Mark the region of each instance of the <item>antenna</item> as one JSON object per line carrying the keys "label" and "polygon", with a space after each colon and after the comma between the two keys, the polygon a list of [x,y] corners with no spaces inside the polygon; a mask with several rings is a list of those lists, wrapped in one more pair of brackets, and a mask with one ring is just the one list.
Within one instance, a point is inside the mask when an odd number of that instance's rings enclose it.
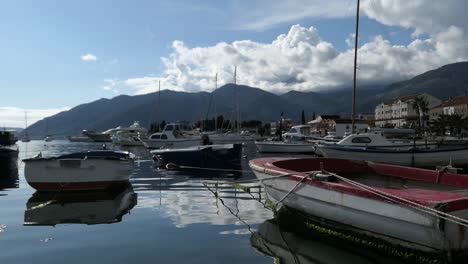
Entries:
{"label": "antenna", "polygon": [[356,25],[355,44],[354,65],[353,87],[352,104],[352,128],[351,133],[354,134],[355,132],[355,125],[356,105],[356,83],[357,63],[357,58],[359,31],[359,18],[360,0],[357,1],[356,21]]}

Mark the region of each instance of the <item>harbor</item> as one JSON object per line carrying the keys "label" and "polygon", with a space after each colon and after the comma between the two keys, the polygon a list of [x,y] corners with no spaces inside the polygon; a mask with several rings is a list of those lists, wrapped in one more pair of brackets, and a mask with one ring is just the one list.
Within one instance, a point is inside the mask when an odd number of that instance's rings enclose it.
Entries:
{"label": "harbor", "polygon": [[146,1],[131,4],[120,0],[95,3],[9,2],[3,6],[1,33],[9,41],[0,43],[4,52],[0,85],[3,90],[0,106],[0,263],[256,263],[295,264],[303,263],[464,264],[468,259],[468,73],[466,1],[456,0],[446,2],[361,0],[347,1],[216,1],[196,2]]}

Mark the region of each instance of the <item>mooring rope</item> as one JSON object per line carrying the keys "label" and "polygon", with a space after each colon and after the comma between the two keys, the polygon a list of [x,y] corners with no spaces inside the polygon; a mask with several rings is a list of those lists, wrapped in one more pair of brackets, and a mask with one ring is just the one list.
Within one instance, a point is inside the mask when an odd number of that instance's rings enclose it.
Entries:
{"label": "mooring rope", "polygon": [[[322,172],[326,173],[352,185],[382,198],[399,204],[408,206],[414,209],[428,214],[460,225],[468,228],[468,220],[444,212],[409,200],[374,188],[370,186],[351,180],[337,174],[331,172],[325,171],[315,171],[318,172]],[[309,175],[305,175],[280,201],[282,201],[292,193],[305,179],[309,177]],[[263,180],[267,180],[276,177],[270,177]],[[290,175],[281,175],[284,176],[292,176]]]}
{"label": "mooring rope", "polygon": [[358,182],[354,181],[333,173],[325,171],[331,175],[352,185],[362,189],[383,198],[393,202],[408,206],[415,209],[437,217],[456,223],[465,227],[468,227],[468,220],[444,212],[409,200],[386,192],[379,190],[367,185],[362,184]]}

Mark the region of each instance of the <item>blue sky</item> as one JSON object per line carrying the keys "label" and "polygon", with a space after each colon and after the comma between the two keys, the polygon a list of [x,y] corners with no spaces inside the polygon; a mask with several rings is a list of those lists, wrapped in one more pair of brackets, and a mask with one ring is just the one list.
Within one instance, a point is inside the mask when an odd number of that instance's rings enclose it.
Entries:
{"label": "blue sky", "polygon": [[[188,91],[207,90],[207,82],[200,79],[215,73],[199,74],[208,67],[196,59],[203,56],[210,57],[210,53],[218,43],[225,42],[237,49],[233,42],[241,40],[248,40],[257,44],[270,44],[282,34],[295,38],[294,34],[319,35],[320,41],[308,44],[318,49],[328,42],[333,48],[326,63],[332,63],[352,49],[345,41],[354,31],[355,2],[350,0],[330,1],[341,8],[326,6],[319,1],[314,1],[306,8],[301,7],[309,1],[297,0],[285,3],[278,1],[212,1],[129,1],[32,1],[1,1],[0,6],[0,33],[2,37],[0,52],[2,60],[0,64],[0,86],[4,92],[0,100],[0,106],[34,111],[39,109],[55,111],[105,97],[109,98],[121,93],[134,94],[152,91],[146,84],[132,86],[135,82],[127,81],[142,78],[162,78],[168,82],[165,87]],[[360,42],[361,46],[369,42],[382,43],[373,39],[378,36],[392,45],[408,47],[415,39],[428,40],[438,33],[421,30],[416,37],[414,33],[420,25],[401,25],[372,13],[372,8],[366,7],[369,11],[362,16]],[[276,88],[270,88],[275,92],[284,92],[288,89],[310,90],[342,85],[340,81],[329,83],[311,84],[286,88],[281,91]],[[247,76],[247,70],[244,75],[244,83],[267,89],[274,86],[269,78],[257,83],[254,79],[264,75]],[[186,53],[177,51],[173,44],[175,40],[182,41]],[[187,82],[180,82],[170,75],[176,72],[177,79],[182,75],[187,77]],[[87,54],[97,59],[84,61],[81,57]],[[301,27],[293,33],[291,27],[298,23]],[[280,70],[294,72],[295,65]],[[181,70],[180,64],[190,67],[190,71]],[[246,51],[239,49],[238,53],[251,54]],[[207,49],[199,52],[196,47],[203,47]],[[162,57],[168,58],[168,62],[163,64]],[[314,28],[318,33],[310,32],[310,27]],[[228,76],[221,80],[227,82]]]}

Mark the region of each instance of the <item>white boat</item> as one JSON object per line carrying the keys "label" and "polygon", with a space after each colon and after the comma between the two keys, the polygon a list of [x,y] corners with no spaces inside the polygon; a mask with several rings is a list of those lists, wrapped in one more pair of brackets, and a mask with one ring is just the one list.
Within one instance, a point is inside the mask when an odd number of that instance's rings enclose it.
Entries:
{"label": "white boat", "polygon": [[426,167],[432,167],[450,164],[457,166],[464,166],[468,165],[468,147],[427,148],[401,149],[403,150],[393,149],[379,149],[367,147],[356,147],[342,146],[327,144],[320,144],[316,146],[316,154],[320,155],[324,157],[350,159],[357,160],[361,160],[407,166]]}
{"label": "white boat", "polygon": [[143,146],[143,144],[139,139],[147,136],[147,129],[140,126],[139,122],[135,121],[131,126],[127,127],[119,127],[115,128],[112,136],[111,137],[113,144],[115,144],[123,146]]}
{"label": "white boat", "polygon": [[320,133],[317,131],[313,130],[313,127],[309,125],[297,125],[299,126],[294,126],[290,128],[290,130],[282,134],[282,138],[285,140],[294,141],[299,141],[313,139],[319,137]]}
{"label": "white boat", "polygon": [[418,141],[406,139],[388,139],[380,133],[376,132],[377,133],[368,133],[352,134],[347,136],[338,142],[335,143],[331,142],[320,142],[323,144],[331,144],[336,146],[363,147],[369,147],[383,149],[388,149],[405,150],[417,147],[432,148],[437,147],[437,142],[427,142],[418,140]]}
{"label": "white boat", "polygon": [[250,142],[261,139],[259,135],[245,131],[241,131],[240,133],[234,132],[219,133],[209,134],[209,140],[216,144],[233,143],[237,143]]}
{"label": "white boat", "polygon": [[311,143],[306,141],[289,141],[291,142],[283,141],[254,141],[258,152],[263,153],[314,153],[315,149],[315,143]]}
{"label": "white boat", "polygon": [[312,220],[329,226],[334,229],[349,231],[380,239],[395,245],[428,252],[444,253],[448,255],[468,251],[468,228],[466,224],[468,217],[468,175],[461,175],[448,172],[367,162],[328,158],[258,158],[250,161],[249,165],[271,198],[310,216]]}
{"label": "white boat", "polygon": [[49,142],[53,140],[52,136],[48,135],[44,138],[44,141]]}
{"label": "white boat", "polygon": [[203,145],[203,141],[201,136],[187,136],[183,133],[178,124],[174,123],[170,123],[165,126],[162,132],[150,135],[148,139],[139,139],[143,142],[144,146],[150,149],[169,148],[182,148]]}
{"label": "white boat", "polygon": [[105,189],[114,185],[128,181],[133,170],[133,160],[134,156],[132,153],[121,151],[100,150],[98,151],[93,151],[73,153],[55,157],[43,157],[39,155],[33,158],[22,160],[25,164],[24,175],[29,185],[34,188],[41,191],[66,190],[86,190]]}
{"label": "white boat", "polygon": [[123,216],[129,212],[137,203],[137,195],[134,191],[130,183],[111,190],[106,190],[79,192],[35,192],[27,202],[24,214],[24,226],[40,226],[49,225],[54,226],[60,224],[85,224],[89,225],[102,224],[110,224],[120,222]]}

